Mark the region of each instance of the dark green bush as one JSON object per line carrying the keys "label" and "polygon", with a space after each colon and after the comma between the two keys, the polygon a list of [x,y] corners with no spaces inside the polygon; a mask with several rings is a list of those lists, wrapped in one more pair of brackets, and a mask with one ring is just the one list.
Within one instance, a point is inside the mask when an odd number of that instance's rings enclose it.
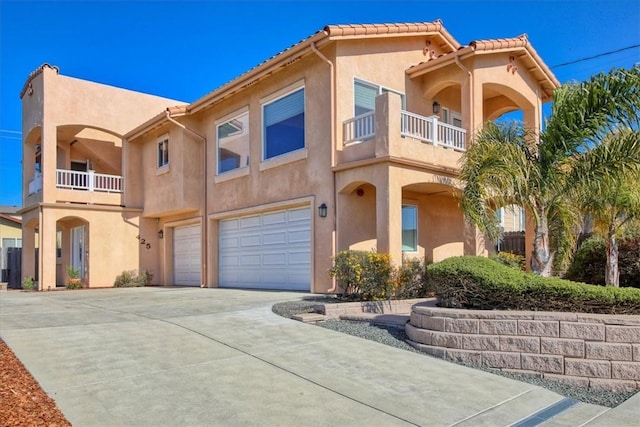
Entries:
{"label": "dark green bush", "polygon": [[619,253],[620,286],[625,287],[631,287],[640,288],[640,236],[633,238],[625,239],[620,242]]}
{"label": "dark green bush", "polygon": [[395,274],[394,286],[395,290],[394,294],[396,298],[401,299],[423,298],[429,296],[431,290],[426,279],[426,266],[423,259],[414,259],[404,259],[402,265],[396,269]]}
{"label": "dark green bush", "polygon": [[119,275],[115,278],[114,287],[139,287],[146,286],[150,285],[152,280],[153,276],[149,271],[143,270],[139,272],[136,270],[131,270],[127,271],[124,271]]}
{"label": "dark green bush", "polygon": [[[565,276],[566,279],[598,285],[605,285],[606,254],[606,245],[605,240],[597,236],[593,236],[586,239],[580,246]],[[618,261],[620,272],[620,287],[636,287],[640,288],[640,237],[630,237],[622,239],[619,243],[619,257]]]}
{"label": "dark green bush", "polygon": [[447,307],[478,309],[557,311],[618,314],[640,314],[640,289],[605,287],[584,284],[556,278],[545,278],[510,268],[484,257],[453,257],[427,267],[427,279],[434,289],[440,305]]}
{"label": "dark green bush", "polygon": [[576,252],[572,261],[564,277],[569,280],[588,283],[596,285],[605,285],[606,251],[606,243],[601,237],[593,236],[584,240]]}

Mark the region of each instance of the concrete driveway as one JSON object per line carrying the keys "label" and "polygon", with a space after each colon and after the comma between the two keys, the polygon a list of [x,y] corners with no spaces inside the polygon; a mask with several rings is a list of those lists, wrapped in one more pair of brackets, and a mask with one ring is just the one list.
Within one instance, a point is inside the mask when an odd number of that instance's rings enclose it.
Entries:
{"label": "concrete driveway", "polygon": [[[606,416],[615,414],[605,408],[578,403],[572,406],[563,397],[541,388],[321,328],[274,316],[270,308],[274,302],[304,297],[299,293],[189,288],[134,288],[30,293],[12,291],[0,293],[0,335],[75,426],[92,426],[311,425],[315,426],[480,425],[538,425],[525,418],[556,403],[570,407],[544,425],[581,425],[589,421],[606,425]],[[615,424],[638,420],[633,408],[628,418],[623,407]]]}

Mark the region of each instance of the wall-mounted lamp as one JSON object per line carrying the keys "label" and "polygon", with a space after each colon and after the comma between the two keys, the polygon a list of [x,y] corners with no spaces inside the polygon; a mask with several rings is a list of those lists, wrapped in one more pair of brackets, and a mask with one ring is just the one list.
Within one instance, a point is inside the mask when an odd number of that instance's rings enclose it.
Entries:
{"label": "wall-mounted lamp", "polygon": [[164,235],[163,230],[159,230],[158,233],[158,237],[159,239],[163,239]]}
{"label": "wall-mounted lamp", "polygon": [[436,101],[434,101],[432,105],[433,111],[434,114],[438,114],[440,111],[440,104]]}
{"label": "wall-mounted lamp", "polygon": [[318,208],[318,212],[320,217],[325,218],[327,215],[327,205],[324,203],[322,203]]}

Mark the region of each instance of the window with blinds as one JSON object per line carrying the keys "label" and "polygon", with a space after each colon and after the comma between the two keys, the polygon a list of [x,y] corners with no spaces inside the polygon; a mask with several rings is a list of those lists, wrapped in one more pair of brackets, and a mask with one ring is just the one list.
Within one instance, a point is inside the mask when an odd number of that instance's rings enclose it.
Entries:
{"label": "window with blinds", "polygon": [[249,135],[249,116],[248,112],[244,112],[233,117],[227,120],[223,119],[217,126],[217,161],[217,173],[220,174],[233,170],[249,166],[249,148],[250,144]]}
{"label": "window with blinds", "polygon": [[370,112],[375,111],[375,98],[379,95],[388,92],[394,93],[400,95],[401,99],[402,109],[405,109],[405,95],[399,92],[371,83],[356,79],[354,82],[354,114],[357,116]]}
{"label": "window with blinds", "polygon": [[268,159],[288,153],[305,147],[305,96],[304,87],[263,105],[263,160]]}

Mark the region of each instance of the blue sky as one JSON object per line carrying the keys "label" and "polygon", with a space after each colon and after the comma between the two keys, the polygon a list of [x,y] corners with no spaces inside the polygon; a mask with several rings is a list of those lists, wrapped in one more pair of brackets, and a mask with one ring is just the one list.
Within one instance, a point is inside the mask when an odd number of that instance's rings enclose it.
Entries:
{"label": "blue sky", "polygon": [[[415,1],[190,1],[107,1],[47,1],[43,2],[0,0],[0,205],[21,205],[21,104],[19,93],[29,73],[45,62],[59,67],[61,74],[189,102],[193,101],[285,48],[330,24],[432,21],[440,18],[449,32],[462,44],[478,39],[515,36],[525,33],[548,66],[552,66],[640,44],[640,4],[639,0],[573,1]],[[561,82],[586,79],[592,74],[615,67],[629,67],[640,61],[640,47],[599,58],[552,69]]]}

